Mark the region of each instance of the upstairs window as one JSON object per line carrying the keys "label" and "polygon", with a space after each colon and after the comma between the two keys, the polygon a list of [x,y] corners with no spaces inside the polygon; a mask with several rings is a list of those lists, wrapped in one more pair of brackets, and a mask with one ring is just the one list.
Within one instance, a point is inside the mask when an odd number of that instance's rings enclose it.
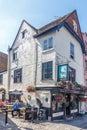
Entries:
{"label": "upstairs window", "polygon": [[17,49],[13,50],[13,61],[16,61],[17,59]]}
{"label": "upstairs window", "polygon": [[51,37],[49,38],[45,40],[44,39],[43,46],[43,50],[47,50],[53,48],[53,37]]}
{"label": "upstairs window", "polygon": [[0,84],[3,84],[3,75],[0,75]]}
{"label": "upstairs window", "polygon": [[85,60],[85,71],[87,71],[87,60]]}
{"label": "upstairs window", "polygon": [[18,83],[22,82],[22,68],[15,70],[14,71],[14,83]]}
{"label": "upstairs window", "polygon": [[52,80],[52,77],[53,73],[52,75],[53,67],[53,62],[51,61],[43,63],[42,64],[42,80]]}
{"label": "upstairs window", "polygon": [[70,56],[73,60],[74,58],[74,44],[70,43]]}
{"label": "upstairs window", "polygon": [[26,28],[22,33],[22,39],[24,39],[27,31]]}
{"label": "upstairs window", "polygon": [[75,69],[74,69],[70,67],[69,68],[69,81],[74,82],[75,81],[76,73]]}

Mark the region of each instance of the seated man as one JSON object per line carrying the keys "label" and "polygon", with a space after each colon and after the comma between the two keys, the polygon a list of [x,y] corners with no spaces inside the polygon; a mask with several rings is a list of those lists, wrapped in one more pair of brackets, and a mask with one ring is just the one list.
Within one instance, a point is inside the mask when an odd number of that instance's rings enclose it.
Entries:
{"label": "seated man", "polygon": [[14,112],[16,111],[17,112],[19,117],[20,117],[20,105],[19,100],[16,100],[14,104],[13,103],[12,112],[12,117],[14,117]]}

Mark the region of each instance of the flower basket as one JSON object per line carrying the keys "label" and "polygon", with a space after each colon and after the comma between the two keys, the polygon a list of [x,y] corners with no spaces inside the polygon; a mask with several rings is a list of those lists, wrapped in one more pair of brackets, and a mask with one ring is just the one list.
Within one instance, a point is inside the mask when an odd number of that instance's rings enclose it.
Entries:
{"label": "flower basket", "polygon": [[3,88],[0,88],[0,92],[3,92],[1,91],[6,92],[5,88],[1,87]]}
{"label": "flower basket", "polygon": [[32,86],[28,86],[26,90],[28,91],[26,92],[35,92],[35,87],[31,85]]}

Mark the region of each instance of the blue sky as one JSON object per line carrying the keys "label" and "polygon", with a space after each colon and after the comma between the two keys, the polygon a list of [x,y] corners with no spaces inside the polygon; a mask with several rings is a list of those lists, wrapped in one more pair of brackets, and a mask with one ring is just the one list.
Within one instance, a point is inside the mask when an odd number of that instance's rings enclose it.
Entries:
{"label": "blue sky", "polygon": [[7,53],[8,47],[9,44],[11,46],[14,40],[21,23],[24,18],[28,23],[29,23],[36,28],[38,28],[48,23],[53,20],[70,12],[71,12],[76,9],[77,11],[78,16],[82,32],[87,32],[87,0],[0,0],[0,51],[5,52]]}

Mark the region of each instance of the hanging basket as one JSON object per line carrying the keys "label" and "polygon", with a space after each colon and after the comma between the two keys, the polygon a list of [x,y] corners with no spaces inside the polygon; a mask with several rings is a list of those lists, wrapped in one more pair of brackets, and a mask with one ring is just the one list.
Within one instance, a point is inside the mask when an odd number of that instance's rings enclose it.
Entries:
{"label": "hanging basket", "polygon": [[6,92],[6,89],[2,87],[1,89],[0,87],[0,92]]}
{"label": "hanging basket", "polygon": [[29,86],[26,88],[27,92],[35,92],[35,87],[31,85],[32,86]]}

